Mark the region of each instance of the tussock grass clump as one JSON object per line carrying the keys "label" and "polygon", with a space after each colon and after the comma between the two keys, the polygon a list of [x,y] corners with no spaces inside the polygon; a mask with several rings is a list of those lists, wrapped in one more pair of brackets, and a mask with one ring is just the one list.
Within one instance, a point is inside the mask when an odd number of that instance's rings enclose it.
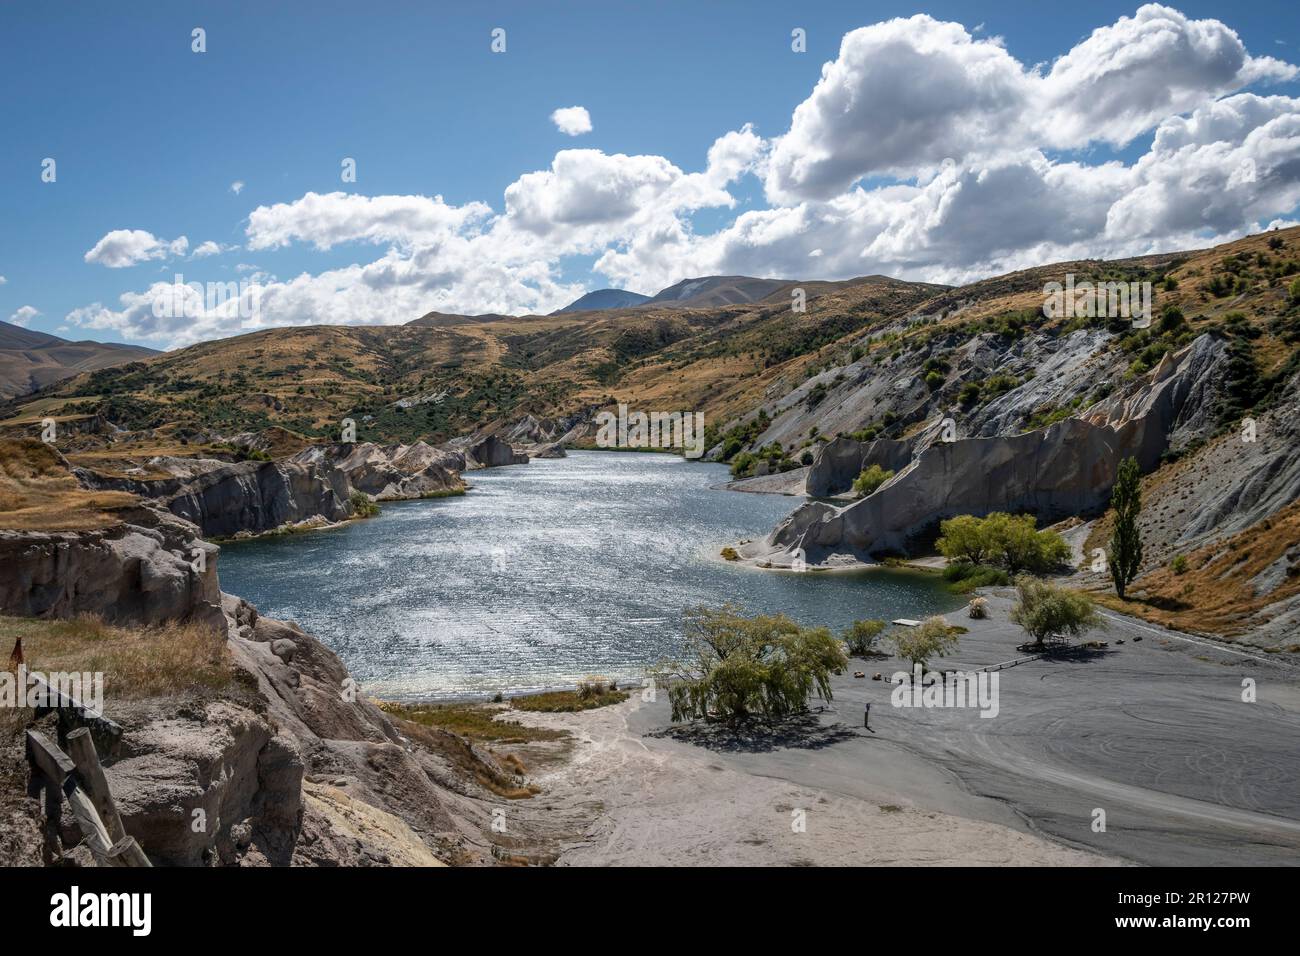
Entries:
{"label": "tussock grass clump", "polygon": [[110,527],[119,521],[110,512],[134,504],[137,497],[126,492],[90,491],[82,489],[57,452],[44,443],[33,439],[0,439],[0,528],[15,530],[90,530]]}
{"label": "tussock grass clump", "polygon": [[501,711],[497,708],[471,703],[463,703],[436,705],[407,705],[385,702],[379,704],[386,713],[427,727],[443,729],[475,741],[505,744],[518,744],[561,739],[569,735],[566,731],[528,727],[514,721],[493,719]]}
{"label": "tussock grass clump", "polygon": [[581,682],[576,690],[551,692],[522,696],[511,701],[511,706],[516,710],[551,713],[576,712],[624,702],[630,696],[627,692],[618,690],[616,686],[598,680]]}

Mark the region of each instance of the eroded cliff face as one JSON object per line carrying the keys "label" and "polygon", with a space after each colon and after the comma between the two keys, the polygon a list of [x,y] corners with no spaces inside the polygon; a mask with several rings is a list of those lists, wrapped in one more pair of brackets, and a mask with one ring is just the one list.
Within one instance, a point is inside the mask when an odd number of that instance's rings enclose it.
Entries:
{"label": "eroded cliff face", "polygon": [[[1227,353],[1221,344],[1204,335],[1175,356],[1167,356],[1147,377],[1078,416],[1020,435],[938,441],[938,422],[917,436],[918,456],[870,496],[844,506],[815,501],[794,512],[763,541],[745,545],[741,554],[787,567],[799,556],[812,565],[871,559],[880,554],[903,551],[942,520],[960,514],[984,515],[996,511],[1036,514],[1042,526],[1074,515],[1093,516],[1105,507],[1121,460],[1135,456],[1144,471],[1154,469],[1171,441],[1209,427],[1210,392],[1221,377]],[[831,448],[822,473],[842,481],[859,453],[865,457],[879,442],[869,446]]]}
{"label": "eroded cliff face", "polygon": [[529,460],[529,456],[522,452],[516,451],[512,445],[494,435],[490,435],[470,447],[466,455],[471,467],[496,467],[519,464],[526,464]]}
{"label": "eroded cliff face", "polygon": [[460,473],[466,466],[465,456],[419,443],[412,445],[379,446],[371,443],[312,446],[285,460],[230,463],[200,459],[153,459],[149,463],[154,470],[171,472],[165,479],[107,476],[85,469],[76,469],[77,477],[86,488],[128,491],[159,504],[178,517],[196,524],[204,536],[221,537],[262,533],[311,520],[337,522],[353,517],[352,493],[361,492],[375,500],[407,499],[464,491]]}
{"label": "eroded cliff face", "polygon": [[82,484],[91,489],[128,491],[158,504],[178,517],[196,525],[205,537],[230,537],[242,532],[255,534],[317,517],[337,522],[353,515],[345,474],[291,461],[248,461],[236,463],[198,461],[186,469],[173,469],[173,477],[152,479],[108,476],[84,469],[75,470]]}
{"label": "eroded cliff face", "polygon": [[147,625],[171,621],[193,621],[217,627],[222,619],[215,556],[218,548],[202,540],[196,526],[145,507],[127,512],[122,524],[103,530],[70,532],[0,531],[0,613],[29,617],[58,618],[92,615],[111,623]]}
{"label": "eroded cliff face", "polygon": [[820,446],[807,475],[805,493],[812,497],[829,497],[849,491],[860,472],[874,464],[879,465],[883,470],[896,472],[907,466],[912,458],[912,441],[880,439],[870,442],[861,442],[848,437],[840,437]]}

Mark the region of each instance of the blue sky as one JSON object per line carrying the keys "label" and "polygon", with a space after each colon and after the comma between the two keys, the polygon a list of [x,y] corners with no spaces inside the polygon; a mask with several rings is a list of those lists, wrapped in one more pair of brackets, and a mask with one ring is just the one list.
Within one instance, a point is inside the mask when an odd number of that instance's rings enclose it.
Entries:
{"label": "blue sky", "polygon": [[[186,339],[175,327],[150,329],[116,314],[122,293],[140,292],[178,272],[199,282],[256,274],[268,283],[374,262],[393,241],[409,252],[407,239],[339,240],[320,250],[300,224],[288,243],[250,250],[247,231],[252,210],[339,191],[365,196],[441,196],[450,207],[482,202],[501,215],[504,190],[529,172],[548,170],[561,149],[660,157],[685,174],[701,172],[714,140],[747,124],[766,142],[784,134],[848,31],[916,13],[962,24],[975,40],[1001,36],[1006,52],[1028,70],[1065,54],[1092,31],[1134,14],[1136,4],[663,2],[531,3],[6,3],[0,7],[0,67],[5,93],[0,113],[5,148],[0,153],[0,320],[27,306],[40,312],[28,326],[65,335],[166,345]],[[602,274],[591,271],[602,250],[646,242],[645,234],[613,231],[607,240],[557,241],[544,291],[497,299],[459,271],[429,309],[464,299],[463,311],[552,306],[575,289],[622,283],[651,293],[675,268],[645,259]],[[1300,64],[1300,15],[1295,4],[1270,3],[1175,3],[1188,20],[1221,19],[1252,55]],[[792,256],[694,249],[678,257],[684,270],[714,264],[796,268],[811,255],[826,273],[944,271],[948,237],[931,237],[933,256],[879,255],[832,261],[821,247]],[[803,202],[805,195],[775,199],[771,182],[750,171],[725,184],[735,204],[689,207],[674,220],[701,237],[727,228],[744,212]],[[185,235],[189,250],[117,269],[84,260],[88,251],[113,230],[142,230],[169,242]],[[1124,142],[1039,143],[1049,161],[1134,164],[1151,147],[1153,126]],[[423,299],[415,294],[394,298],[391,315],[363,308],[345,321],[399,321],[421,314]],[[587,108],[595,128],[582,136],[565,136],[550,119],[553,109],[577,105]],[[1249,218],[1260,223],[1295,212],[1289,186],[1252,205]],[[870,188],[911,181],[912,172],[867,167],[853,180]],[[1266,95],[1297,96],[1297,80],[1273,73]],[[95,302],[105,305],[104,317],[71,325],[66,316]],[[490,30],[507,30],[507,53],[490,52]],[[357,183],[340,182],[340,160],[356,159]],[[807,53],[790,51],[793,27],[807,30]],[[207,53],[191,52],[191,29],[206,30]],[[208,240],[228,248],[217,256],[190,257]],[[40,181],[43,158],[57,161],[57,182]],[[271,325],[310,315],[310,306],[297,304]],[[997,266],[1001,260],[963,264],[962,276]],[[1198,232],[1172,225],[1162,242]],[[1200,234],[1224,234],[1218,219]],[[1206,100],[1235,92],[1215,87]],[[238,330],[211,323],[213,334]]]}

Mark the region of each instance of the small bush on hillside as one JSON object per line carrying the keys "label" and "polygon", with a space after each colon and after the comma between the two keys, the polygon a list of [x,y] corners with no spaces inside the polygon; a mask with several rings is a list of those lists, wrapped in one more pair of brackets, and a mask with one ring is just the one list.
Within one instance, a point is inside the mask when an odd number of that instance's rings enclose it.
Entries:
{"label": "small bush on hillside", "polygon": [[853,491],[856,497],[861,498],[871,494],[894,475],[893,470],[884,470],[877,464],[872,464],[871,466],[863,470],[853,484]]}

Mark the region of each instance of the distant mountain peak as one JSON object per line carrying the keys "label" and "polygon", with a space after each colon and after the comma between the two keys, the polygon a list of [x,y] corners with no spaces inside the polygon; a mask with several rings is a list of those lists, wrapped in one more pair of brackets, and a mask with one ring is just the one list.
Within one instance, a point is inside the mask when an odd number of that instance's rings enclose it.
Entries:
{"label": "distant mountain peak", "polygon": [[607,288],[589,292],[568,305],[552,313],[554,315],[575,312],[626,308],[638,305],[651,300],[649,296],[625,290]]}

